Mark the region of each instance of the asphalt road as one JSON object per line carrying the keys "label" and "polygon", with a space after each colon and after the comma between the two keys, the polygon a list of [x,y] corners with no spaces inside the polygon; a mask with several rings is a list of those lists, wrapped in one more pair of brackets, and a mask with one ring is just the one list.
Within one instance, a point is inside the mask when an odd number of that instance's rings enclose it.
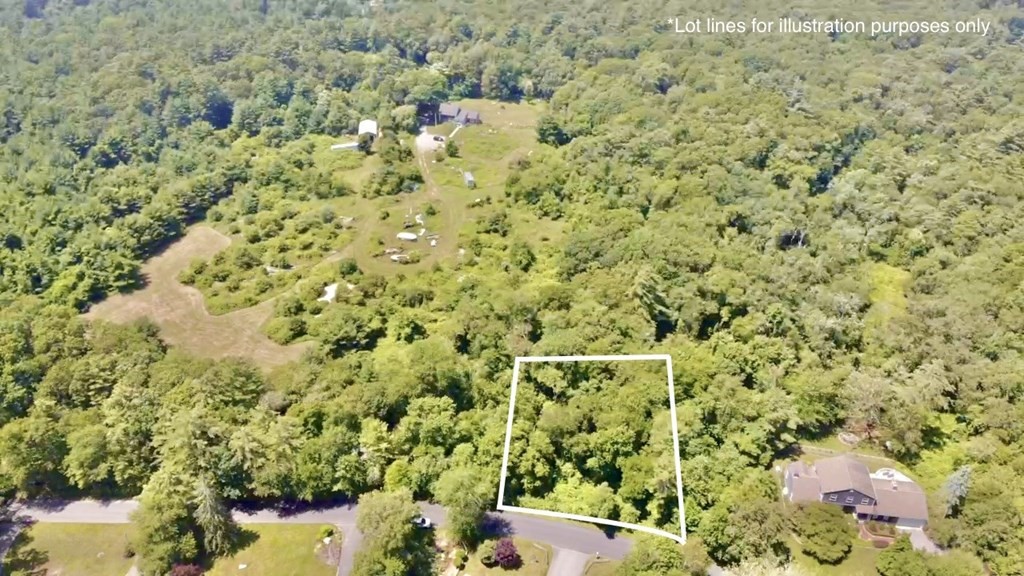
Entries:
{"label": "asphalt road", "polygon": [[[613,537],[593,527],[569,522],[509,512],[491,512],[487,519],[487,530],[500,535],[513,535],[549,544],[557,549],[553,569],[565,562],[565,571],[551,571],[552,575],[582,573],[573,569],[582,557],[597,553],[606,558],[622,559],[629,551],[633,542],[627,537]],[[357,510],[355,503],[319,509],[292,512],[275,509],[237,510],[232,513],[238,524],[332,524],[340,527],[345,534],[338,574],[344,576],[350,572],[356,551],[362,538],[355,525]],[[55,523],[77,523],[120,524],[130,522],[130,515],[139,505],[133,500],[96,501],[92,500],[74,501],[35,501],[12,506],[16,519]],[[447,520],[444,508],[430,503],[419,503],[424,515],[435,523],[443,526]]]}

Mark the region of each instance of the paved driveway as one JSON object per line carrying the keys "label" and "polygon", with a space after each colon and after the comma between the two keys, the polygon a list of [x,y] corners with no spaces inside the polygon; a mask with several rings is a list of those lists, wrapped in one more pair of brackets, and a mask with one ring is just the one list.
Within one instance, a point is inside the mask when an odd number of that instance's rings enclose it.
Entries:
{"label": "paved driveway", "polygon": [[914,529],[909,531],[909,538],[914,549],[934,554],[944,554],[945,551],[932,542],[922,529]]}
{"label": "paved driveway", "polygon": [[553,558],[547,573],[548,576],[583,576],[591,555],[586,553],[559,548],[555,548]]}

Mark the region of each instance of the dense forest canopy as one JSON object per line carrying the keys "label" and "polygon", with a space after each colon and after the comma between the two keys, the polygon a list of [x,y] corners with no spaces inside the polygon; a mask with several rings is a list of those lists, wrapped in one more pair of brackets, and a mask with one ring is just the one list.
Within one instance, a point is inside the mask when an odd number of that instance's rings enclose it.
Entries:
{"label": "dense forest canopy", "polygon": [[[424,498],[462,492],[451,485],[497,486],[512,364],[515,355],[669,353],[674,362],[688,528],[723,565],[787,551],[773,465],[800,444],[847,430],[905,464],[929,491],[933,539],[980,559],[998,576],[1024,575],[1024,104],[1024,18],[1019,3],[1002,0],[801,5],[700,2],[441,1],[317,2],[302,0],[4,0],[0,12],[0,490],[9,495],[94,494],[142,495],[139,551],[147,575],[222,549],[225,501],[353,497],[377,489]],[[542,101],[535,150],[510,162],[502,196],[473,214],[458,236],[469,257],[393,274],[373,273],[344,258],[334,272],[353,286],[327,308],[316,303],[320,287],[279,298],[268,330],[276,340],[314,343],[300,363],[266,374],[245,359],[199,360],[167,346],[155,324],[113,325],[81,318],[92,302],[145,283],[139,267],[198,221],[238,221],[235,252],[190,271],[192,283],[227,282],[246,290],[255,269],[319,257],[346,235],[327,231],[334,214],[298,211],[292,203],[405,195],[422,181],[402,135],[415,130],[414,109],[460,98]],[[990,34],[676,35],[667,17],[983,19],[993,24]],[[310,138],[352,134],[363,117],[382,119],[381,166],[362,190],[315,168]],[[530,454],[551,485],[580,480],[558,469],[554,451]],[[293,248],[270,241],[283,230],[321,234],[325,245]],[[637,517],[666,523],[673,514],[661,509]],[[393,549],[363,561],[368,574]],[[527,214],[547,232],[516,226]],[[737,535],[735,524],[760,526]]]}

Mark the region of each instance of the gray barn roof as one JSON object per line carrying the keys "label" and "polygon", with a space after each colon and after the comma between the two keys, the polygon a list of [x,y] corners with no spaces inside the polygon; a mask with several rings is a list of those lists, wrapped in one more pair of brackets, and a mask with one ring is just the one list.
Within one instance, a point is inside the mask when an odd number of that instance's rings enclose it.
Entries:
{"label": "gray barn roof", "polygon": [[454,117],[460,114],[460,107],[454,104],[450,103],[441,103],[439,109],[439,114],[443,116],[449,116]]}

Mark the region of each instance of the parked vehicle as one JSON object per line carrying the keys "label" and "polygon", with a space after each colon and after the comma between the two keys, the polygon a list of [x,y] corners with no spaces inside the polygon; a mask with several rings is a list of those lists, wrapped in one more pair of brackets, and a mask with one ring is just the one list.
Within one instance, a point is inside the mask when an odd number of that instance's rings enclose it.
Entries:
{"label": "parked vehicle", "polygon": [[425,517],[421,517],[414,518],[413,522],[416,526],[420,528],[427,529],[433,528],[433,524],[432,521]]}

